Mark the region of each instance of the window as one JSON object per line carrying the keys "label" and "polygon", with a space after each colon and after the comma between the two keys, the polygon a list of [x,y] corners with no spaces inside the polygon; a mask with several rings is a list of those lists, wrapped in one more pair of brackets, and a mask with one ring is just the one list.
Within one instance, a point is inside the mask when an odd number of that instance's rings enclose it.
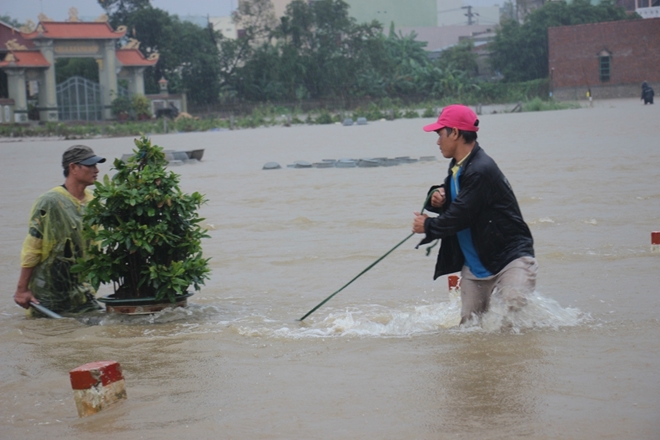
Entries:
{"label": "window", "polygon": [[611,56],[599,56],[600,74],[600,82],[607,82],[610,80]]}

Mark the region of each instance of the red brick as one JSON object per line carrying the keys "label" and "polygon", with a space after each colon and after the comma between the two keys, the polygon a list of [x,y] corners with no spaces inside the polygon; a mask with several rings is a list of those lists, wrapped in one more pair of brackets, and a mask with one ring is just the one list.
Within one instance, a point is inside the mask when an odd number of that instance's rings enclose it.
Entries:
{"label": "red brick", "polygon": [[460,285],[460,276],[456,275],[449,275],[448,278],[448,284],[449,290],[456,289],[458,289]]}
{"label": "red brick", "polygon": [[104,386],[123,379],[120,363],[114,361],[97,361],[80,366],[70,371],[70,378],[73,390],[84,390],[100,384]]}
{"label": "red brick", "polygon": [[655,231],[651,233],[651,244],[654,245],[660,245],[660,231]]}

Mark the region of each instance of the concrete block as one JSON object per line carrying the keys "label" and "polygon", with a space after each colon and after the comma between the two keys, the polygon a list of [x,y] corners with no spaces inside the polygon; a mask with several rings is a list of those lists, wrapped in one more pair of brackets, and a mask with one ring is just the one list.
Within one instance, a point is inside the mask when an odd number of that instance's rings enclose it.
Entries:
{"label": "concrete block", "polygon": [[70,378],[79,417],[84,417],[95,414],[116,402],[127,397],[124,380],[120,364],[115,361],[97,361],[80,366],[70,371]]}

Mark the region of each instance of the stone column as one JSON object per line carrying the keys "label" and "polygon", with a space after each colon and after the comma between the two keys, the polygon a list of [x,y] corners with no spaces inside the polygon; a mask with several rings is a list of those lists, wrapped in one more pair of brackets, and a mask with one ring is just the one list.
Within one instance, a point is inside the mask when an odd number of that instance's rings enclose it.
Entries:
{"label": "stone column", "polygon": [[42,78],[39,89],[40,121],[58,121],[58,114],[56,90],[55,62],[54,53],[53,40],[43,40],[41,41],[35,41],[35,45],[39,48],[43,56],[50,65],[44,72]]}
{"label": "stone column", "polygon": [[103,115],[103,119],[111,119],[112,117],[110,106],[113,100],[118,96],[117,67],[115,48],[115,40],[106,40],[103,47],[102,71],[100,76],[102,89],[104,110]]}
{"label": "stone column", "polygon": [[131,94],[136,94],[143,95],[145,94],[144,87],[144,80],[143,75],[145,68],[143,67],[130,67],[130,81],[129,90]]}
{"label": "stone column", "polygon": [[27,94],[26,87],[25,69],[5,69],[8,79],[8,92],[9,98],[14,100],[14,122],[28,122]]}

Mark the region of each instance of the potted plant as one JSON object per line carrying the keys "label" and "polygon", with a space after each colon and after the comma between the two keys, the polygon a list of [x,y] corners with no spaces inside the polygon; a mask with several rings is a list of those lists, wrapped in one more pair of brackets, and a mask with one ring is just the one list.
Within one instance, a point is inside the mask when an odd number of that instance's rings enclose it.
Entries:
{"label": "potted plant", "polygon": [[131,101],[127,97],[121,96],[117,96],[111,103],[111,111],[114,116],[119,120],[124,120],[128,119],[130,110],[132,109]]}
{"label": "potted plant", "polygon": [[138,120],[146,120],[151,118],[151,101],[144,95],[137,94],[132,97],[132,108],[136,115]]}
{"label": "potted plant", "polygon": [[199,223],[203,220],[196,211],[206,201],[200,193],[184,194],[179,188],[179,176],[166,168],[167,162],[162,149],[143,136],[135,141],[134,155],[125,162],[117,158],[114,163],[116,174],[111,178],[105,175],[102,182],[95,182],[94,199],[87,205],[83,221],[85,237],[97,245],[91,248],[87,259],[80,259],[74,270],[83,274],[96,289],[101,284],[112,283],[115,293],[99,300],[105,302],[107,311],[127,313],[153,312],[172,305],[185,305],[191,285],[197,291],[208,277],[208,260],[202,257],[201,239],[209,236]]}

